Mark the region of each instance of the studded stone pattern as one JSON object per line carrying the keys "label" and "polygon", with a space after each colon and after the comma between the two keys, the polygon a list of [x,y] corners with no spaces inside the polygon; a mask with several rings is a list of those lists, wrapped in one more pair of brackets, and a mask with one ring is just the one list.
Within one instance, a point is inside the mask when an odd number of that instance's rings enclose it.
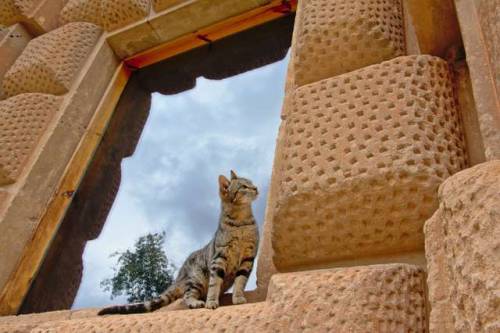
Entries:
{"label": "studded stone pattern", "polygon": [[293,63],[296,84],[300,86],[354,70],[405,54],[404,30],[402,10],[400,0],[365,0],[361,1],[341,0],[305,0],[300,2],[298,14],[296,21],[296,33],[292,59]]}
{"label": "studded stone pattern", "polygon": [[437,188],[443,180],[465,167],[464,143],[447,62],[433,56],[409,56],[398,58],[343,75],[298,88],[294,93],[291,109],[284,123],[286,129],[283,140],[279,142],[276,174],[280,186],[273,219],[272,240],[274,252],[274,261],[278,268],[381,254],[390,254],[423,249],[424,243],[422,227],[437,207]]}
{"label": "studded stone pattern", "polygon": [[[484,163],[463,171],[447,179],[439,188],[439,208],[431,219],[425,224],[426,252],[429,273],[428,280],[431,309],[430,330],[437,332],[500,332],[500,326],[500,199],[500,160]],[[435,251],[434,244],[439,244],[441,251]]]}
{"label": "studded stone pattern", "polygon": [[[263,302],[236,306],[226,306],[213,311],[207,309],[159,312],[143,315],[112,316],[53,322],[28,327],[34,332],[124,332],[298,332],[425,332],[424,274],[421,269],[410,265],[393,264],[372,266],[356,267],[298,273],[278,274],[273,276],[267,300]],[[0,332],[16,329],[22,325],[0,324]],[[28,332],[20,328],[19,332]]]}
{"label": "studded stone pattern", "polygon": [[71,22],[88,22],[93,23],[102,27],[107,31],[111,31],[123,27],[128,24],[139,20],[145,17],[149,14],[150,6],[150,0],[69,0],[61,12],[60,17],[61,24],[65,24]]}
{"label": "studded stone pattern", "polygon": [[2,0],[0,3],[0,25],[9,26],[19,22],[23,19],[25,15],[29,13],[41,0]]}
{"label": "studded stone pattern", "polygon": [[153,7],[156,12],[159,12],[166,9],[170,8],[179,4],[183,2],[187,2],[187,0],[153,0]]}
{"label": "studded stone pattern", "polygon": [[16,96],[0,102],[0,146],[0,186],[14,182],[19,175],[32,152],[38,143],[39,139],[58,108],[61,101],[60,97],[49,95],[35,93],[37,94],[24,94]]}
{"label": "studded stone pattern", "polygon": [[76,75],[96,43],[101,33],[101,29],[92,23],[71,23],[43,35],[30,41],[23,52],[5,75],[3,83],[3,93],[8,97],[23,93],[32,93],[37,92],[58,95],[66,93],[69,89]]}

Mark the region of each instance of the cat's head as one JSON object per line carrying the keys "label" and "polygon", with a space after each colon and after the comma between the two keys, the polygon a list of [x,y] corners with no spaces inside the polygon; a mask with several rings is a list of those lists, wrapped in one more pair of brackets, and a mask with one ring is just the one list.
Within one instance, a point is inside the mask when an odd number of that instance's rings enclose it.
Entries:
{"label": "cat's head", "polygon": [[256,199],[258,194],[258,190],[256,186],[249,180],[245,178],[237,176],[235,172],[231,170],[231,180],[227,179],[225,176],[221,175],[219,177],[219,192],[220,196],[223,201],[228,202],[235,204],[249,204]]}

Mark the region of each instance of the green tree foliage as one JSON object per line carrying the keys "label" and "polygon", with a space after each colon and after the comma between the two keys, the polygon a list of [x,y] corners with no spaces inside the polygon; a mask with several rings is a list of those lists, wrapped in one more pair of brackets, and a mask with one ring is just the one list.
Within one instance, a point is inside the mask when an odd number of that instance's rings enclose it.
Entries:
{"label": "green tree foliage", "polygon": [[111,291],[111,298],[125,294],[129,302],[138,302],[147,300],[157,296],[169,287],[173,282],[174,267],[169,262],[163,249],[163,245],[165,238],[165,232],[160,233],[148,234],[139,238],[135,243],[133,251],[128,250],[122,253],[116,252],[110,256],[118,256],[117,267],[112,269],[116,272],[112,278],[101,281],[101,288],[105,291]]}

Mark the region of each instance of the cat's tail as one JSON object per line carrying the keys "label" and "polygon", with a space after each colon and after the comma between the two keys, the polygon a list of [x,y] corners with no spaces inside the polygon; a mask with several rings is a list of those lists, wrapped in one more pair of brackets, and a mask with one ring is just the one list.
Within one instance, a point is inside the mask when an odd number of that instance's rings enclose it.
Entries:
{"label": "cat's tail", "polygon": [[114,306],[104,308],[99,311],[97,315],[116,314],[127,314],[140,313],[151,312],[156,310],[171,303],[182,296],[183,292],[181,288],[176,284],[174,284],[158,297],[151,300],[145,302]]}

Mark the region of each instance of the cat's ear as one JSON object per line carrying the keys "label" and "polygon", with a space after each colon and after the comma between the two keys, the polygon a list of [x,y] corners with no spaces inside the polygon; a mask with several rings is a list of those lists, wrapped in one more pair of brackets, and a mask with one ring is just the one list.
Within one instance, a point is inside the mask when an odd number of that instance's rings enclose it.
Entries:
{"label": "cat's ear", "polygon": [[218,179],[219,185],[220,194],[224,196],[226,196],[228,192],[228,188],[230,184],[230,182],[224,175],[220,175]]}
{"label": "cat's ear", "polygon": [[231,180],[237,179],[238,178],[236,174],[232,169],[230,172],[231,176]]}

